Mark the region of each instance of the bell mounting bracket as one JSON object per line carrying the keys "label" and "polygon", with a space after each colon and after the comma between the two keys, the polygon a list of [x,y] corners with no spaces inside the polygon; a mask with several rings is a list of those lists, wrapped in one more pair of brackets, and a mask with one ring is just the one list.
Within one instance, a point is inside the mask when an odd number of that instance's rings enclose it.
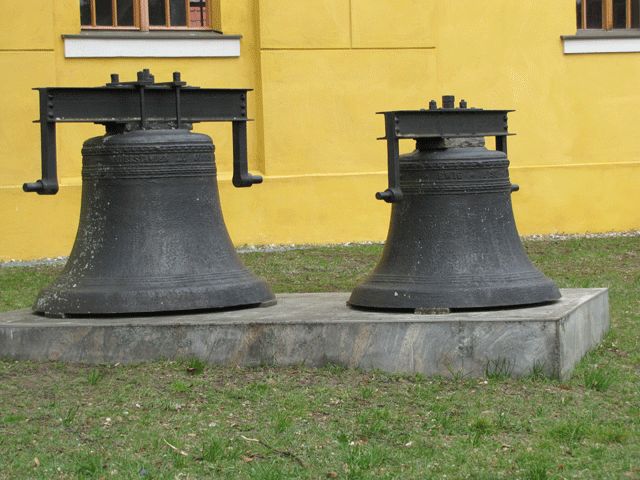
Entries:
{"label": "bell mounting bracket", "polygon": [[429,109],[380,112],[385,118],[385,136],[378,139],[387,141],[388,173],[388,188],[384,191],[376,193],[376,198],[389,203],[400,202],[404,196],[400,186],[399,139],[405,139],[485,137],[495,136],[496,150],[507,153],[507,137],[511,135],[508,131],[507,114],[514,110],[486,110],[475,108],[469,108],[466,101],[462,100],[456,109],[454,95],[445,95],[442,100],[442,107],[438,108],[436,100],[429,101]]}
{"label": "bell mounting bracket", "polygon": [[189,86],[181,80],[180,72],[174,72],[172,82],[155,83],[153,75],[146,69],[137,73],[137,81],[121,82],[117,74],[111,74],[111,81],[104,86],[92,88],[56,87],[38,88],[40,103],[40,118],[34,122],[40,123],[42,176],[40,180],[23,184],[23,191],[41,194],[57,194],[59,187],[57,173],[56,146],[56,123],[92,123],[108,125],[138,124],[140,129],[148,129],[153,122],[173,123],[176,128],[186,128],[182,125],[201,122],[232,122],[233,148],[233,186],[246,187],[262,182],[262,177],[248,173],[247,152],[247,117],[246,100],[248,89],[212,89]]}

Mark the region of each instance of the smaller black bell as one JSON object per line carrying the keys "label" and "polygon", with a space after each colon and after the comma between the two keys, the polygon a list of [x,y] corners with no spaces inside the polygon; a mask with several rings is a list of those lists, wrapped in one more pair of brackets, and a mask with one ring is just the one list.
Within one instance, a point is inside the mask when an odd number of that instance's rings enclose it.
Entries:
{"label": "smaller black bell", "polygon": [[[390,226],[382,257],[373,273],[354,289],[348,302],[350,306],[379,309],[471,309],[518,306],[555,301],[561,297],[556,285],[532,265],[523,248],[515,225],[510,195],[518,188],[509,181],[506,151],[507,111],[492,111],[466,108],[466,102],[455,110],[452,97],[445,97],[444,108],[438,109],[432,101],[430,110],[386,112],[386,136],[389,146],[389,166],[390,188],[376,197],[393,203]],[[401,137],[416,139],[416,150],[409,154],[398,156],[398,141]],[[496,136],[497,151],[487,150],[484,145],[485,136]]]}

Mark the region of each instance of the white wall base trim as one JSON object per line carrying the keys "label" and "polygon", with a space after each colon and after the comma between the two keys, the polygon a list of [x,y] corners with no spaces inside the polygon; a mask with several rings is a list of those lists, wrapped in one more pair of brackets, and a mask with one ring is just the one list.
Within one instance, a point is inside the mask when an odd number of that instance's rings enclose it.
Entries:
{"label": "white wall base trim", "polygon": [[236,38],[143,38],[139,39],[123,38],[68,38],[64,38],[65,58],[104,58],[127,57],[240,57],[240,39]]}
{"label": "white wall base trim", "polygon": [[640,37],[620,38],[592,38],[576,36],[570,37],[563,37],[564,49],[565,54],[605,53],[619,53],[640,52]]}

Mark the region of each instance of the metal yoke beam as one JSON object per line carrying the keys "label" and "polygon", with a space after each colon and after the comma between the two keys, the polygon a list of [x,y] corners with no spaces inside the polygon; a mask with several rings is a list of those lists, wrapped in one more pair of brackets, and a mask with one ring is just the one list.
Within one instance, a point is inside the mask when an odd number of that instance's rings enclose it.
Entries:
{"label": "metal yoke beam", "polygon": [[110,83],[105,86],[92,88],[60,87],[36,88],[39,93],[40,117],[36,122],[40,123],[41,141],[42,179],[23,185],[23,191],[41,194],[57,194],[59,187],[57,173],[56,144],[56,123],[94,123],[107,125],[139,123],[141,129],[148,129],[150,123],[175,123],[175,128],[183,128],[185,124],[204,122],[233,122],[234,168],[234,186],[247,187],[262,181],[262,177],[248,174],[246,126],[247,118],[246,100],[248,89],[211,89],[187,86],[180,78],[179,72],[173,73],[173,82],[154,83],[154,78],[147,69],[138,73],[137,81],[120,83],[118,74],[112,74]]}
{"label": "metal yoke beam", "polygon": [[507,137],[512,135],[508,130],[508,114],[514,110],[486,110],[474,108],[467,108],[465,100],[460,103],[460,109],[453,106],[454,96],[444,96],[443,101],[445,107],[438,109],[435,101],[431,100],[429,109],[411,111],[407,110],[380,112],[385,118],[385,136],[378,139],[387,141],[388,187],[385,191],[376,193],[376,198],[389,203],[400,202],[404,196],[400,185],[399,150],[399,140],[403,139],[446,138],[495,137],[497,150],[507,153]]}

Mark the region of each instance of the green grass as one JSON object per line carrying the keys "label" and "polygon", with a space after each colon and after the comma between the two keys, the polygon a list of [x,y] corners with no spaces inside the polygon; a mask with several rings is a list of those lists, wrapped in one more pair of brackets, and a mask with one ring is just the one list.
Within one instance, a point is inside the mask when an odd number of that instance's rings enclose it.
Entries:
{"label": "green grass", "polygon": [[0,311],[7,311],[31,306],[37,295],[40,289],[49,284],[62,269],[62,266],[40,266],[31,268],[15,267],[0,267]]}
{"label": "green grass", "polygon": [[[541,364],[526,379],[508,379],[510,364],[496,360],[486,366],[486,380],[471,379],[456,375],[450,379],[356,371],[332,365],[316,370],[305,368],[221,368],[190,359],[133,366],[112,365],[90,366],[56,363],[0,362],[0,479],[109,479],[198,479],[202,478],[247,479],[426,479],[430,478],[509,479],[640,479],[640,237],[525,242],[532,260],[562,287],[610,287],[612,330],[603,343],[582,361],[570,381],[546,380]],[[242,255],[246,264],[269,280],[277,292],[348,290],[375,265],[381,246],[352,246]],[[0,310],[29,307],[38,289],[49,281],[60,267],[0,268]]]}

